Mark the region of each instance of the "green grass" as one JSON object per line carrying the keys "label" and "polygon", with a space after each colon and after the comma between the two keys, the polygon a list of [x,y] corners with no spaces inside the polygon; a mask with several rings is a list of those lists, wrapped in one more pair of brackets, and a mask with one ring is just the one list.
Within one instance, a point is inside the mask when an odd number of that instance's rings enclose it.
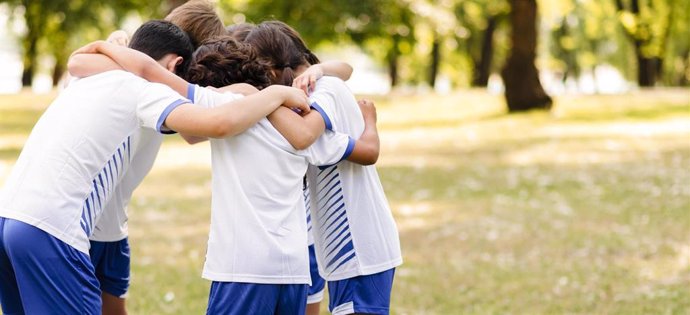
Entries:
{"label": "green grass", "polygon": [[[377,167],[399,227],[405,262],[396,272],[392,310],[393,314],[687,314],[690,310],[690,90],[683,90],[639,91],[626,95],[557,97],[553,111],[506,115],[501,98],[478,91],[465,91],[447,95],[395,95],[376,98],[383,150]],[[130,314],[201,314],[205,309],[209,283],[201,278],[209,220],[210,190],[209,147],[205,144],[189,147],[174,137],[167,139],[154,169],[135,193],[131,206],[130,233],[133,252],[132,283],[129,302]],[[44,107],[36,104],[49,100],[52,95],[39,97],[23,94],[19,96],[0,96],[0,184],[8,172],[28,133]]]}

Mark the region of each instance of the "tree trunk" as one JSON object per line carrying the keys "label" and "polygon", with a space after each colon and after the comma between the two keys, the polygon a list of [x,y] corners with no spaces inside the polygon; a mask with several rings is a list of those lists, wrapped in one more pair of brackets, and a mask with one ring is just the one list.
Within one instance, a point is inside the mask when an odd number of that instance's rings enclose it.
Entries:
{"label": "tree trunk", "polygon": [[391,87],[396,87],[398,83],[398,54],[394,52],[393,52],[389,54],[388,59],[388,68],[389,76],[391,83]]}
{"label": "tree trunk", "polygon": [[441,44],[437,34],[434,35],[434,40],[432,45],[431,60],[429,76],[429,83],[432,89],[435,87],[436,78],[438,73],[441,55],[440,57],[440,48]]}
{"label": "tree trunk", "polygon": [[[624,27],[624,29],[629,38],[633,41],[638,67],[638,77],[637,75],[638,86],[643,87],[651,87],[655,86],[657,78],[660,77],[662,66],[662,59],[657,56],[645,56],[642,52],[642,47],[649,42],[649,39],[645,40],[641,40],[636,34],[628,32]],[[638,0],[632,0],[630,3],[630,12],[634,14],[638,19],[640,15],[640,4]],[[627,9],[622,0],[615,0],[616,9],[620,12],[625,12]],[[673,19],[673,12],[668,18],[670,24]],[[668,33],[662,36],[666,38]]]}
{"label": "tree trunk", "polygon": [[654,87],[658,76],[658,71],[660,63],[660,59],[656,57],[649,58],[644,56],[640,53],[636,51],[637,56],[638,70],[638,85],[641,87]]}
{"label": "tree trunk", "polygon": [[400,53],[399,52],[398,47],[400,40],[399,36],[394,35],[392,39],[392,46],[388,53],[386,58],[388,63],[388,70],[391,83],[391,87],[396,87],[398,83],[398,65],[399,57]]}
{"label": "tree trunk", "polygon": [[510,19],[512,27],[511,35],[512,47],[507,61],[501,73],[505,87],[505,95],[509,111],[511,112],[524,111],[532,109],[551,109],[552,100],[545,92],[539,80],[538,70],[535,65],[537,37],[536,21],[537,17],[537,5],[536,0],[511,0],[511,8]]}
{"label": "tree trunk", "polygon": [[475,87],[487,87],[490,74],[493,55],[493,39],[498,21],[498,16],[489,16],[487,19],[487,26],[482,36],[482,44],[481,48],[480,59],[474,62],[474,68],[473,77],[471,85]]}
{"label": "tree trunk", "polygon": [[41,29],[34,26],[42,27],[44,25],[41,20],[36,20],[41,18],[34,15],[34,11],[30,11],[27,7],[25,17],[27,28],[27,33],[22,41],[23,51],[23,61],[22,84],[24,86],[31,86],[33,81],[34,74],[36,69],[38,52],[37,49]]}
{"label": "tree trunk", "polygon": [[[33,34],[27,34],[27,38],[24,39],[23,71],[22,74],[22,86],[26,87],[30,87],[32,85],[37,57],[37,38],[31,38]],[[31,31],[28,32],[31,33]]]}
{"label": "tree trunk", "polygon": [[690,85],[690,49],[686,49],[685,53],[681,55],[684,56],[683,62],[683,66],[680,72],[677,76],[674,83],[678,86],[686,86]]}
{"label": "tree trunk", "polygon": [[66,60],[62,59],[56,59],[56,62],[53,71],[52,78],[52,82],[53,86],[57,86],[57,85],[62,78],[66,70]]}

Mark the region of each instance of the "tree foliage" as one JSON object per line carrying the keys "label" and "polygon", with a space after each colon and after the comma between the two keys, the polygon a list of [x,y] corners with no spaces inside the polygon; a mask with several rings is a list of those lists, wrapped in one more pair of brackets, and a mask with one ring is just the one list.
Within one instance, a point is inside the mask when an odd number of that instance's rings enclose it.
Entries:
{"label": "tree foliage", "polygon": [[[295,27],[311,46],[348,43],[359,47],[387,69],[392,85],[405,84],[434,86],[439,76],[449,80],[456,86],[486,86],[490,75],[497,72],[507,59],[511,48],[509,34],[510,0],[359,0],[355,1],[337,0],[326,2],[311,0],[218,0],[218,4],[226,13],[226,24],[245,21],[258,22],[267,19],[280,19]],[[650,86],[660,83],[667,85],[688,85],[690,80],[690,0],[538,0],[541,10],[537,33],[542,35],[537,46],[537,63],[566,80],[576,81],[582,74],[594,74],[597,67],[606,64],[617,68],[627,78],[637,81],[640,86]],[[27,30],[20,35],[24,66],[23,83],[29,85],[38,66],[39,56],[50,55],[54,60],[53,78],[58,78],[63,71],[68,53],[85,42],[103,37],[109,32],[121,26],[122,19],[134,11],[144,19],[161,17],[185,0],[157,0],[144,2],[133,0],[98,1],[94,0],[50,0],[46,1],[0,0],[10,5],[14,16],[23,17]]]}
{"label": "tree foliage", "polygon": [[27,86],[31,85],[37,66],[38,57],[43,53],[52,56],[55,61],[53,72],[54,84],[58,81],[64,71],[68,55],[75,48],[86,40],[93,40],[104,37],[106,33],[117,29],[120,25],[121,21],[130,11],[137,10],[149,16],[161,6],[159,1],[143,2],[132,0],[101,1],[95,0],[57,0],[43,1],[19,0],[5,0],[15,12],[19,11],[23,17],[26,24],[26,33],[21,36],[24,69],[22,76],[22,85]]}
{"label": "tree foliage", "polygon": [[348,41],[362,47],[376,58],[385,61],[388,67],[392,85],[396,85],[398,80],[399,59],[401,55],[409,53],[411,48],[414,44],[413,31],[413,14],[410,10],[407,2],[399,0],[374,0],[354,2],[342,0],[330,1],[327,5],[321,1],[311,0],[305,0],[297,2],[288,0],[273,1],[269,0],[255,0],[246,2],[230,1],[222,1],[221,4],[227,12],[243,12],[249,22],[258,22],[268,19],[279,19],[294,27],[310,45],[315,46],[325,42]]}

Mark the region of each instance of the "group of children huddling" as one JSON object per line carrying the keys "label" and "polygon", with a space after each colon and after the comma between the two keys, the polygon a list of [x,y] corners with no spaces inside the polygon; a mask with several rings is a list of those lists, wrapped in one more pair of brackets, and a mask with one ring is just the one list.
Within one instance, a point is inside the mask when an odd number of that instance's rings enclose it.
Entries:
{"label": "group of children huddling", "polygon": [[374,165],[380,152],[375,109],[371,101],[357,101],[345,84],[353,68],[342,62],[320,63],[295,30],[280,21],[224,26],[211,4],[196,0],[177,8],[164,20],[147,21],[129,38],[116,31],[107,41],[98,41],[82,47],[70,57],[68,69],[74,77],[36,123],[0,194],[0,302],[3,314],[126,314],[125,299],[129,284],[129,245],[127,239],[127,205],[134,191],[152,167],[165,133],[179,133],[189,144],[209,139],[212,153],[212,197],[210,231],[202,277],[212,281],[206,314],[292,314],[317,313],[327,281],[330,311],[335,314],[388,314],[394,269],[402,263],[397,230]]}

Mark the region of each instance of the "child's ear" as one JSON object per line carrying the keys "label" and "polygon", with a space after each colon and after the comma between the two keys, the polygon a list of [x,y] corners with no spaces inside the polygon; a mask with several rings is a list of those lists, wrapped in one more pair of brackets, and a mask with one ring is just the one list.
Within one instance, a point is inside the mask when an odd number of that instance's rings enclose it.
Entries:
{"label": "child's ear", "polygon": [[166,67],[168,70],[174,73],[176,72],[176,66],[180,65],[183,61],[183,57],[179,56],[176,57],[171,59],[168,63]]}

